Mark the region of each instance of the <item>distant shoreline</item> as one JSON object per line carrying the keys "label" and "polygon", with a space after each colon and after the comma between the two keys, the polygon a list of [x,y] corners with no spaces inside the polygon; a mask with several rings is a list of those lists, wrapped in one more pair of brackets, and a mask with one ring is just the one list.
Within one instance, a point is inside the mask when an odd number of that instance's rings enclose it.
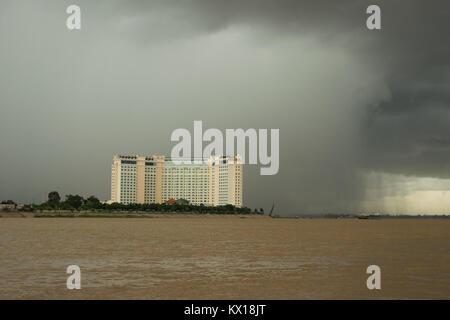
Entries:
{"label": "distant shoreline", "polygon": [[205,217],[248,218],[261,218],[265,219],[269,218],[276,219],[340,219],[376,220],[389,219],[450,219],[450,215],[382,215],[376,216],[338,215],[315,215],[293,216],[272,216],[257,214],[248,214],[226,213],[217,214],[184,212],[122,212],[117,212],[0,212],[0,218],[174,218],[178,217],[195,218]]}
{"label": "distant shoreline", "polygon": [[49,212],[38,213],[36,212],[12,212],[8,213],[0,213],[0,218],[114,218],[166,218],[185,217],[189,218],[204,217],[226,217],[249,218],[270,218],[269,216],[265,216],[258,214],[244,214],[227,213],[219,214],[197,213],[183,213],[175,212],[177,213],[163,212],[111,212],[107,213],[91,212]]}

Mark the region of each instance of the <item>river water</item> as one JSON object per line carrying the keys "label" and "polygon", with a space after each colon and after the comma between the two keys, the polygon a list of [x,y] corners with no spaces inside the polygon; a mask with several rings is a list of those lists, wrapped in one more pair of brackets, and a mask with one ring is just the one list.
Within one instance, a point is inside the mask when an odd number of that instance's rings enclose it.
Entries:
{"label": "river water", "polygon": [[[212,216],[182,216],[167,218],[0,218],[0,299],[379,299],[450,298],[450,219],[397,219],[375,220],[341,219],[273,219],[265,217],[254,217]],[[381,267],[381,290],[369,290],[366,285],[366,267],[374,264]],[[81,270],[81,290],[67,290],[66,285],[68,265],[78,265]]]}

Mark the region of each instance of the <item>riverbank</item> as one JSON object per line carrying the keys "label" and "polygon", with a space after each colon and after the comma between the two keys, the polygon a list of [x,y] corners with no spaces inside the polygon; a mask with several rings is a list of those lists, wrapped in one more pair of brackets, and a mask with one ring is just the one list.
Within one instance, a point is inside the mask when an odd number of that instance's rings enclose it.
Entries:
{"label": "riverbank", "polygon": [[171,218],[180,217],[193,218],[206,217],[215,218],[219,217],[226,218],[242,218],[287,219],[294,220],[299,219],[303,220],[308,219],[329,219],[333,220],[340,219],[380,220],[389,219],[422,219],[426,220],[433,219],[444,219],[449,220],[450,216],[446,215],[392,215],[370,216],[347,215],[343,216],[335,215],[329,215],[287,216],[283,217],[275,215],[271,217],[267,215],[257,214],[217,213],[204,213],[182,212],[135,212],[131,211],[103,212],[90,212],[82,211],[78,212],[66,211],[46,211],[42,212],[0,212],[0,218]]}
{"label": "riverbank", "polygon": [[45,212],[41,213],[31,212],[8,212],[4,213],[0,213],[0,218],[181,218],[179,217],[187,218],[198,218],[202,217],[211,218],[253,218],[251,219],[260,218],[270,218],[270,217],[257,214],[247,214],[243,215],[235,214],[209,214],[187,213],[178,213],[156,212],[149,213],[147,212],[111,212],[107,213],[91,212]]}

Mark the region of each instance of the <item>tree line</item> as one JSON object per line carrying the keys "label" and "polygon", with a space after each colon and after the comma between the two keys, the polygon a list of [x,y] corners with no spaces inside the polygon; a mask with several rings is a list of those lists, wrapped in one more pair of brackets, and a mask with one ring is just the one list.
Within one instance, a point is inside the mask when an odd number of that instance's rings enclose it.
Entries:
{"label": "tree line", "polygon": [[117,203],[102,203],[97,197],[93,196],[85,198],[79,195],[67,195],[63,201],[57,191],[53,191],[48,194],[48,200],[40,204],[26,204],[19,211],[33,212],[46,211],[80,211],[103,212],[152,212],[177,213],[224,214],[264,214],[263,208],[251,210],[249,207],[237,207],[230,204],[218,206],[207,206],[202,204],[198,205],[190,204],[186,199],[178,199],[175,203],[169,204],[165,203],[159,204],[155,203],[143,204],[133,203],[129,204]]}

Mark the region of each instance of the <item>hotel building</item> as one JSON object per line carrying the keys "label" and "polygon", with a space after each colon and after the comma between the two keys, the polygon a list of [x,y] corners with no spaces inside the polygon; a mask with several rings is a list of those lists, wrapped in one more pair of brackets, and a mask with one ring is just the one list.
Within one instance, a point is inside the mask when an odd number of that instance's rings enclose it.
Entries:
{"label": "hotel building", "polygon": [[163,203],[170,199],[184,199],[195,205],[203,204],[209,206],[213,206],[231,204],[238,207],[242,207],[242,189],[243,165],[240,157],[213,156],[206,160],[196,161],[185,163],[156,155],[150,157],[138,156],[125,156],[115,155],[113,159],[111,178],[111,201],[125,204],[136,203],[140,204],[151,203]]}

